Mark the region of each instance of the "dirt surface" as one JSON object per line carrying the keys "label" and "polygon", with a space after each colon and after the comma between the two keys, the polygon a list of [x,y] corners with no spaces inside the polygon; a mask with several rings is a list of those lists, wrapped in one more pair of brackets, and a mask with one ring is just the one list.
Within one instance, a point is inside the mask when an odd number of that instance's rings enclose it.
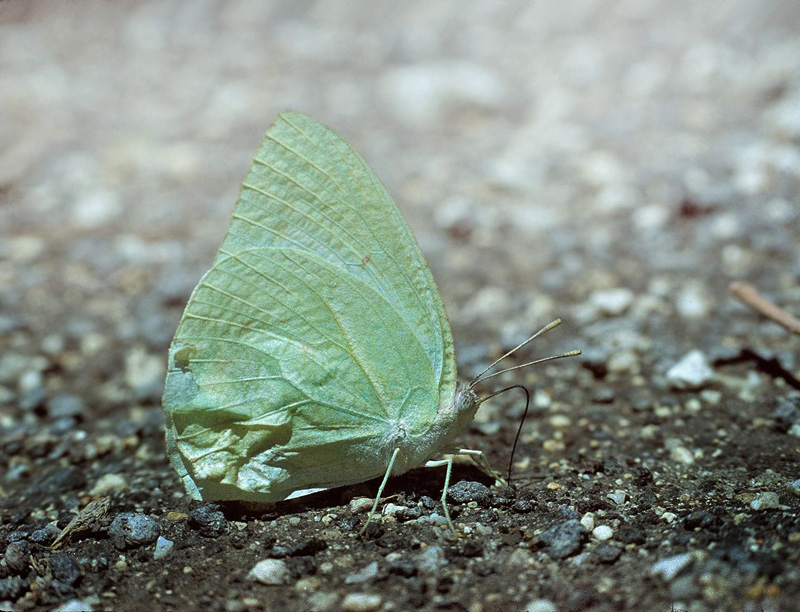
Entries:
{"label": "dirt surface", "polygon": [[[788,312],[800,313],[800,4],[788,1],[427,2],[6,1],[0,11],[0,610],[323,610],[613,611],[791,611],[800,599],[800,340],[729,297],[727,283],[745,279]],[[267,126],[286,108],[307,112],[339,131],[367,158],[410,221],[435,275],[452,323],[461,375],[464,379],[556,315],[566,323],[518,355],[515,363],[573,348],[584,349],[581,357],[505,375],[482,389],[484,394],[516,382],[529,386],[535,398],[516,453],[512,487],[499,489],[468,465],[457,468],[448,504],[462,535],[453,540],[441,526],[441,471],[421,470],[390,480],[381,518],[358,538],[377,481],[266,508],[191,502],[165,457],[161,403],[167,348],[188,295],[214,256],[247,168]],[[511,392],[483,405],[461,445],[483,450],[498,469],[505,469],[523,407],[521,393]]]}

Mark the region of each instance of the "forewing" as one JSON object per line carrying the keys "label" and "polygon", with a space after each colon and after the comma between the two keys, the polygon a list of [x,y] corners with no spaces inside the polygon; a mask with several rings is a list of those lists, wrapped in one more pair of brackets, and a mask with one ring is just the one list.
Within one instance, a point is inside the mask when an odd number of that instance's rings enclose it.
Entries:
{"label": "forewing", "polygon": [[291,113],[282,113],[268,131],[247,176],[226,237],[217,258],[253,247],[287,247],[310,251],[358,278],[381,294],[396,311],[424,348],[434,373],[435,385],[440,388],[440,398],[436,405],[450,403],[455,389],[455,364],[451,332],[438,290],[417,243],[401,214],[376,176],[361,157],[336,133],[307,115]]}

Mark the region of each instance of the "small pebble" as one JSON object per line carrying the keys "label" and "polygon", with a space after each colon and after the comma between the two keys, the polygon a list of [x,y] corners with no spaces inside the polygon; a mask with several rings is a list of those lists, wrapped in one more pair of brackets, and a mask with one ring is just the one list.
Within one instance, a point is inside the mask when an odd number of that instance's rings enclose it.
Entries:
{"label": "small pebble", "polygon": [[446,564],[445,550],[441,547],[434,544],[423,549],[417,558],[417,566],[420,572],[435,574]]}
{"label": "small pebble", "polygon": [[618,316],[624,313],[631,305],[634,299],[634,293],[629,289],[622,287],[595,291],[590,297],[590,303],[602,314],[608,316]]}
{"label": "small pebble", "polygon": [[6,565],[11,572],[15,574],[24,574],[27,570],[29,566],[30,546],[27,541],[22,540],[11,542],[6,548],[4,557]]}
{"label": "small pebble", "polygon": [[672,388],[680,390],[698,390],[706,386],[714,379],[715,375],[704,353],[699,350],[692,350],[683,357],[667,371],[666,376],[668,382]]}
{"label": "small pebble", "polygon": [[665,512],[661,514],[660,519],[665,521],[666,522],[671,524],[672,523],[677,519],[677,515],[674,513],[667,511],[665,511]]}
{"label": "small pebble", "polygon": [[37,369],[30,369],[23,372],[20,376],[18,382],[18,390],[22,394],[43,389],[44,383],[44,378],[42,372]]}
{"label": "small pebble", "polygon": [[325,612],[338,610],[339,596],[334,592],[319,591],[321,592],[314,593],[308,597],[308,610],[316,612]]}
{"label": "small pebble", "polygon": [[224,534],[227,530],[227,520],[217,504],[205,504],[193,510],[189,514],[189,524],[198,529],[201,535],[211,538],[216,538]]}
{"label": "small pebble", "polygon": [[154,552],[154,559],[162,559],[167,557],[171,552],[173,550],[174,544],[172,541],[167,539],[162,536],[159,536],[156,542],[156,546]]}
{"label": "small pebble", "polygon": [[613,532],[612,528],[606,525],[599,525],[593,529],[592,534],[594,538],[601,541],[605,541],[611,539],[613,536]]}
{"label": "small pebble", "polygon": [[542,449],[547,452],[557,452],[562,451],[566,448],[565,444],[562,440],[552,439],[546,439],[542,444]]}
{"label": "small pebble", "polygon": [[419,501],[425,509],[430,510],[435,509],[437,501],[427,495],[421,496]]}
{"label": "small pebble", "polygon": [[278,559],[266,559],[257,563],[250,571],[247,576],[248,580],[255,581],[267,585],[279,585],[288,583],[290,576],[290,572],[286,562]]}
{"label": "small pebble", "polygon": [[580,550],[584,535],[582,526],[577,519],[570,519],[554,526],[545,531],[538,536],[539,540],[544,543],[547,547],[545,552],[553,559],[563,559],[571,556],[575,554]]}
{"label": "small pebble", "polygon": [[692,553],[683,553],[675,556],[668,557],[657,562],[651,567],[650,573],[661,577],[667,582],[671,581],[692,562],[693,558]]}
{"label": "small pebble", "polygon": [[75,560],[71,555],[65,554],[56,554],[49,558],[48,563],[53,575],[54,579],[71,586],[76,584],[80,579],[82,575],[80,568]]}
{"label": "small pebble", "polygon": [[399,518],[403,518],[406,508],[405,506],[401,506],[393,503],[387,503],[382,510],[382,514],[386,516],[396,516]]}
{"label": "small pebble", "polygon": [[389,574],[392,574],[407,578],[417,575],[417,567],[411,562],[405,559],[399,558],[391,560],[387,559],[387,567]]}
{"label": "small pebble", "polygon": [[714,307],[714,303],[705,284],[695,281],[687,284],[679,291],[675,299],[676,309],[680,316],[687,319],[703,319],[707,317]]}
{"label": "small pebble", "polygon": [[561,414],[556,414],[550,417],[549,422],[552,427],[556,429],[566,429],[572,427],[572,420],[567,415]]}
{"label": "small pebble", "polygon": [[525,612],[558,612],[558,608],[555,603],[549,600],[545,599],[536,599],[528,603],[525,609]]}
{"label": "small pebble", "polygon": [[595,548],[594,553],[600,563],[609,564],[613,563],[621,556],[622,549],[607,542],[602,542]]}
{"label": "small pebble", "polygon": [[378,595],[362,593],[351,593],[346,596],[341,605],[341,609],[345,612],[372,612],[379,609],[383,602],[383,598]]}
{"label": "small pebble", "polygon": [[715,521],[715,518],[713,514],[705,510],[699,510],[690,513],[684,517],[683,522],[684,528],[688,530],[695,529],[705,529],[713,525]]}
{"label": "small pebble", "polygon": [[680,576],[670,583],[669,588],[670,597],[675,601],[688,601],[696,598],[700,594],[701,590],[696,581],[696,576],[689,574],[684,576]]}
{"label": "small pebble", "polygon": [[669,449],[670,457],[672,461],[686,465],[690,465],[694,464],[695,460],[694,454],[687,448],[681,444],[680,440],[674,438],[670,438],[665,441],[665,446]]}
{"label": "small pebble", "polygon": [[466,108],[474,110],[496,110],[502,107],[508,96],[509,90],[506,83],[495,68],[479,62],[463,60],[408,63],[394,67],[384,72],[378,84],[378,89],[388,108],[399,118],[416,127],[434,125],[453,108]]}
{"label": "small pebble", "polygon": [[148,386],[160,384],[165,374],[165,360],[161,354],[151,353],[140,347],[134,347],[126,353],[124,377],[128,386],[136,392],[144,392]]}
{"label": "small pebble", "polygon": [[610,372],[621,373],[637,373],[641,370],[640,358],[634,349],[622,349],[611,354],[607,362],[607,367]]}
{"label": "small pebble", "polygon": [[80,397],[70,394],[62,394],[54,397],[46,402],[46,406],[49,416],[53,419],[69,417],[82,417],[86,409],[86,405]]}
{"label": "small pebble", "polygon": [[0,601],[15,601],[21,597],[29,588],[28,583],[23,579],[16,577],[10,577],[8,578],[0,579]]}
{"label": "small pebble", "polygon": [[355,584],[367,582],[376,577],[378,573],[378,564],[376,560],[361,569],[347,576],[345,579],[345,584]]}
{"label": "small pebble", "polygon": [[779,506],[779,497],[777,493],[771,492],[762,492],[757,495],[756,498],[751,501],[750,505],[753,510],[777,509]]}
{"label": "small pebble", "polygon": [[101,476],[89,492],[91,496],[98,497],[105,497],[112,493],[123,491],[128,489],[128,484],[124,476],[120,474],[109,473]]}
{"label": "small pebble", "polygon": [[114,520],[109,528],[108,532],[117,548],[122,549],[129,547],[137,547],[150,544],[155,542],[160,533],[160,524],[154,519],[145,515],[127,512],[119,514]]}
{"label": "small pebble", "polygon": [[351,512],[354,513],[368,512],[372,507],[374,503],[374,499],[363,497],[359,497],[361,498],[356,498],[350,501],[349,506]]}
{"label": "small pebble", "polygon": [[432,524],[437,525],[441,527],[447,527],[448,525],[446,518],[444,516],[437,513],[431,513],[429,517],[428,516],[428,521]]}
{"label": "small pebble", "polygon": [[32,531],[29,538],[31,542],[43,545],[51,545],[60,532],[57,526],[51,523],[45,526],[45,527]]}
{"label": "small pebble", "polygon": [[473,501],[481,505],[488,503],[490,499],[490,489],[481,483],[473,481],[461,481],[449,487],[447,494],[449,499],[460,504],[464,504]]}
{"label": "small pebble", "polygon": [[537,507],[536,503],[531,500],[525,499],[521,499],[514,502],[511,506],[511,510],[516,513],[521,514],[526,514],[535,511]]}
{"label": "small pebble", "polygon": [[16,530],[9,533],[5,536],[5,542],[9,543],[22,541],[27,539],[29,534],[26,530]]}
{"label": "small pebble", "polygon": [[96,596],[93,596],[85,599],[72,599],[53,609],[52,612],[92,612],[94,609],[93,604],[98,603]]}
{"label": "small pebble", "polygon": [[797,480],[792,482],[787,485],[788,490],[794,495],[798,497],[800,497],[800,480]]}
{"label": "small pebble", "polygon": [[628,494],[624,491],[615,491],[606,495],[607,498],[613,501],[618,505],[624,504],[628,497]]}
{"label": "small pebble", "polygon": [[600,404],[606,404],[613,403],[616,397],[616,392],[613,388],[609,387],[599,387],[593,391],[592,396],[592,402]]}

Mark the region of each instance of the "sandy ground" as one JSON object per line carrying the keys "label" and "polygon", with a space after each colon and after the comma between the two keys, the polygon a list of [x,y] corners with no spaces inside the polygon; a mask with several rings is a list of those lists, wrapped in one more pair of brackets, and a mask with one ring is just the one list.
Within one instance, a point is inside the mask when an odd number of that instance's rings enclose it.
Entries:
{"label": "sandy ground", "polygon": [[[800,314],[800,5],[790,1],[502,1],[438,2],[75,1],[6,0],[0,3],[0,537],[0,610],[466,610],[470,612],[584,610],[789,611],[800,601],[800,359],[800,339],[729,297],[728,283],[744,279],[789,312]],[[512,488],[495,488],[471,467],[457,469],[449,505],[463,536],[453,541],[438,523],[442,476],[428,469],[389,481],[390,508],[362,539],[356,536],[377,481],[270,508],[201,505],[188,499],[165,456],[160,400],[169,345],[189,293],[214,256],[248,165],[268,125],[284,109],[303,110],[336,129],[369,161],[407,217],[432,268],[453,325],[460,371],[466,378],[556,315],[566,323],[520,355],[517,362],[577,347],[582,357],[506,375],[482,393],[519,382],[532,388],[534,404],[516,453]],[[484,451],[500,470],[507,462],[523,406],[511,394],[485,404],[461,443]],[[83,509],[83,525],[54,540]],[[269,559],[257,581],[247,577],[258,562]]]}

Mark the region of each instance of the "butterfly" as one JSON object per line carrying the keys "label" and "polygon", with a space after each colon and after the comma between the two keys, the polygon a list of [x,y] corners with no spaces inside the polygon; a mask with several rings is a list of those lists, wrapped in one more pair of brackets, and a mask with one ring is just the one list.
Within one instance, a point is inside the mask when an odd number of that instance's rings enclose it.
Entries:
{"label": "butterfly", "polygon": [[[457,382],[453,339],[443,303],[420,248],[395,204],[366,162],[336,133],[304,113],[284,112],[268,130],[244,181],[227,232],[212,264],[191,294],[170,348],[164,395],[167,454],[193,499],[274,502],[384,476],[367,522],[374,514],[388,478],[422,466],[447,466],[442,502],[448,526],[453,527],[445,501],[451,470],[454,438],[471,422],[482,400],[472,390],[481,377],[468,384]],[[483,471],[496,476],[481,452],[464,450]]]}

